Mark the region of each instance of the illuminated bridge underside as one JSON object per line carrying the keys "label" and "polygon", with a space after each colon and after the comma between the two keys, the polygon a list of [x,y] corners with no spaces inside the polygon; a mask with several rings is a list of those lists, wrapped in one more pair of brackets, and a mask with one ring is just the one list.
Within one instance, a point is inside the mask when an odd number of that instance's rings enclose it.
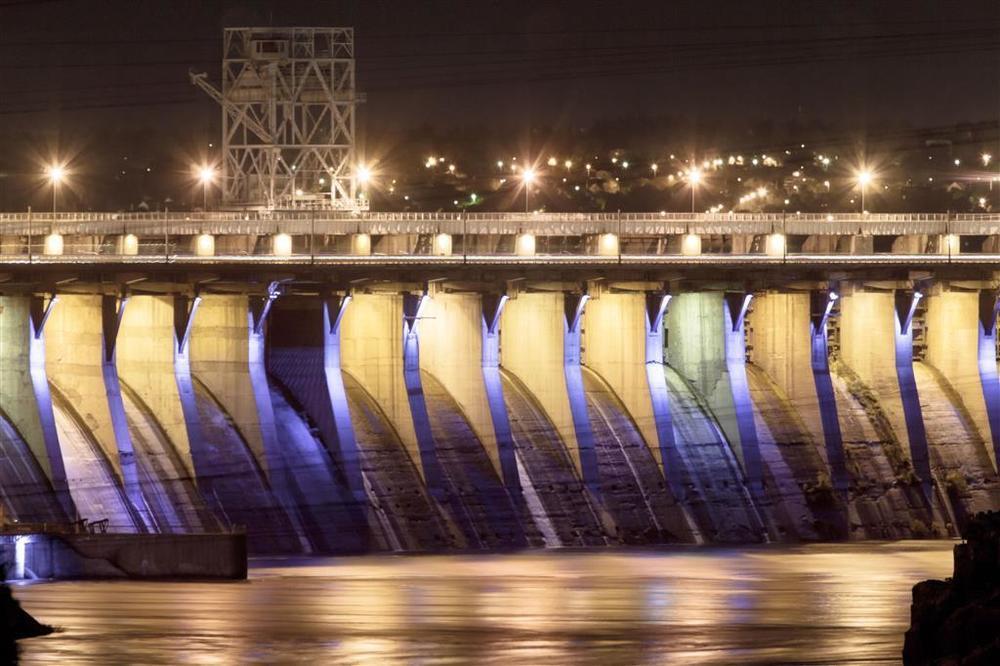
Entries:
{"label": "illuminated bridge underside", "polygon": [[[210,225],[171,229],[198,244],[199,231],[213,232],[214,254],[163,255],[101,253],[122,239],[104,239],[84,265],[68,266],[72,220],[65,218],[63,255],[22,255],[24,236],[4,234],[0,262],[0,495],[7,518],[23,522],[102,521],[117,531],[177,532],[245,528],[254,553],[409,551],[952,536],[972,512],[1000,508],[1000,384],[996,335],[1000,273],[967,243],[988,249],[992,232],[963,236],[957,252],[924,254],[937,238],[1000,220],[876,220],[893,239],[868,255],[826,253],[809,266],[797,255],[768,256],[770,232],[725,235],[717,242],[758,254],[681,256],[665,241],[658,255],[599,254],[607,239],[566,235],[567,222],[549,245],[595,254],[515,255],[519,242],[506,227],[476,238],[511,253],[462,257],[459,242],[435,257],[438,229],[470,220],[381,220],[373,213],[356,224],[427,225],[400,235],[370,226],[323,239],[330,254],[296,255],[302,242],[319,248],[321,235],[292,236],[294,253],[283,257],[222,252],[223,245],[256,249],[271,234],[296,232],[260,218],[212,222],[258,239],[251,244]],[[387,255],[351,255],[364,231]],[[697,264],[710,256],[726,266]]]}

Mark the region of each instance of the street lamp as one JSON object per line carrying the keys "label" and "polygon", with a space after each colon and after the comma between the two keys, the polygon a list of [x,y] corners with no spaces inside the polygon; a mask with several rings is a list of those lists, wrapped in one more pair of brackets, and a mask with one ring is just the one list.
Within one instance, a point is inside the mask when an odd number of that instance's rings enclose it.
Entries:
{"label": "street lamp", "polygon": [[865,203],[866,187],[872,182],[874,177],[871,171],[867,169],[863,169],[856,175],[857,182],[861,190],[861,211],[863,214],[866,212]]}
{"label": "street lamp", "polygon": [[54,216],[57,210],[57,194],[58,186],[65,176],[65,171],[63,167],[59,165],[53,165],[47,168],[47,175],[52,187],[52,211]]}
{"label": "street lamp", "polygon": [[203,165],[198,172],[199,179],[203,186],[203,211],[207,213],[208,205],[208,192],[210,184],[214,181],[215,173],[214,169],[206,165]]}
{"label": "street lamp", "polygon": [[525,189],[525,212],[529,213],[529,194],[531,185],[536,179],[536,174],[533,168],[525,168],[522,172],[522,179]]}
{"label": "street lamp", "polygon": [[696,190],[702,179],[702,173],[700,169],[696,168],[690,168],[687,173],[687,180],[691,189],[691,211],[693,215],[695,212],[696,198]]}

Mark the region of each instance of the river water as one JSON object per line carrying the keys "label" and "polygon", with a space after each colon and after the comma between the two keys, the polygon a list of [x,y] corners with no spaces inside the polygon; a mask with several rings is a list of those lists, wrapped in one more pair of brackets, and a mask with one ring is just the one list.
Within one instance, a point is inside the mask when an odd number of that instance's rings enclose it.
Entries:
{"label": "river water", "polygon": [[911,586],[919,580],[951,574],[951,542],[899,542],[716,549],[544,552],[502,555],[329,558],[255,562],[248,583],[82,582],[37,583],[18,586],[14,593],[37,618],[62,628],[59,634],[22,642],[22,664],[113,664],[320,663],[331,664],[702,664],[765,663],[810,664],[897,663],[908,618]]}

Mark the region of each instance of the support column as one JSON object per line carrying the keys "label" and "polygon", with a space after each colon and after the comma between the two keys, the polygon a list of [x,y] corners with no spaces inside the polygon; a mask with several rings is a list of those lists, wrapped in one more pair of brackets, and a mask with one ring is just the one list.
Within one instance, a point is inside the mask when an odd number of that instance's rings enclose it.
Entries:
{"label": "support column", "polygon": [[323,364],[327,392],[326,397],[333,415],[333,424],[336,429],[336,439],[343,469],[353,498],[357,503],[367,503],[367,498],[364,483],[359,449],[352,424],[347,396],[342,377],[341,334],[341,327],[344,315],[353,298],[346,294],[342,296],[330,294],[325,297],[323,305],[323,325],[324,329]]}
{"label": "support column", "polygon": [[[199,423],[197,415],[186,355],[178,354],[178,348],[186,351],[187,325],[181,326],[178,336],[178,319],[189,322],[190,314],[184,301],[175,304],[172,296],[133,295],[129,299],[127,307],[118,313],[121,317],[115,349],[118,375],[137,395],[155,417],[156,421],[175,449],[190,479],[197,479],[192,454],[192,444],[185,415],[195,409],[193,424]],[[181,385],[185,393],[186,406],[182,406]]]}
{"label": "support column", "polygon": [[997,347],[997,319],[1000,314],[1000,299],[994,291],[979,293],[979,320],[978,363],[982,392],[989,428],[991,447],[994,469],[1000,471],[1000,380],[998,376],[996,355]]}
{"label": "support column", "polygon": [[658,458],[666,480],[675,497],[683,497],[687,495],[683,480],[684,476],[684,463],[676,442],[669,399],[669,394],[664,367],[665,360],[664,353],[665,320],[672,296],[664,293],[646,293],[645,298],[645,326],[646,330],[645,361],[647,380],[659,451]]}
{"label": "support column", "polygon": [[810,323],[811,355],[810,363],[812,370],[827,458],[833,484],[838,493],[845,495],[849,488],[850,478],[847,469],[835,393],[829,366],[828,335],[827,325],[839,294],[832,291],[826,293],[813,291],[810,294]]}
{"label": "support column", "polygon": [[918,291],[895,290],[895,355],[897,375],[913,469],[926,488],[932,482],[928,445],[913,368],[913,341],[911,324],[917,306],[923,294]]}
{"label": "support column", "polygon": [[127,300],[126,295],[61,295],[59,307],[54,310],[46,326],[46,366],[50,381],[73,407],[113,468],[136,515],[147,529],[155,529],[155,523],[143,498],[131,435],[128,426],[115,362],[118,332]]}
{"label": "support column", "polygon": [[753,311],[753,331],[749,334],[751,345],[750,358],[778,387],[793,407],[796,415],[802,419],[807,432],[823,436],[826,462],[834,487],[839,491],[846,491],[848,487],[837,409],[829,367],[826,325],[834,302],[825,291],[805,292],[768,292],[755,297]]}
{"label": "support column", "polygon": [[[266,390],[260,396],[255,389],[251,374],[251,353],[255,328],[247,297],[242,295],[207,295],[202,297],[197,308],[197,317],[192,317],[189,345],[190,369],[219,403],[249,447],[262,471],[269,476],[270,464],[267,451],[277,452],[277,441],[269,395]],[[260,410],[259,397],[264,398],[264,410]],[[258,342],[263,336],[256,334]]]}
{"label": "support column", "polygon": [[517,464],[515,447],[506,403],[504,398],[502,380],[500,372],[500,323],[504,308],[509,296],[505,294],[484,294],[481,299],[482,313],[482,370],[485,389],[496,440],[497,454],[502,477],[506,486],[514,497],[521,493],[521,485]]}
{"label": "support column", "polygon": [[[484,300],[478,293],[449,293],[437,288],[424,303],[419,329],[419,366],[431,374],[447,391],[457,403],[475,434],[484,447],[498,475],[507,480],[495,426],[494,411],[491,407],[486,384],[486,331],[483,316]],[[495,362],[496,379],[499,385],[499,373]]]}
{"label": "support column", "polygon": [[614,292],[601,290],[588,302],[585,338],[586,364],[605,380],[625,406],[658,464],[665,469],[664,451],[673,446],[673,433],[663,369],[663,345],[662,322],[670,297],[664,293]]}
{"label": "support column", "polygon": [[429,297],[425,294],[416,294],[408,293],[403,295],[403,377],[411,412],[412,422],[416,437],[420,462],[426,485],[433,495],[441,495],[445,489],[443,475],[436,453],[436,446],[427,409],[420,373],[420,351],[417,331],[418,325]]}
{"label": "support column", "polygon": [[41,469],[52,485],[60,506],[67,517],[75,520],[76,512],[69,490],[58,437],[45,367],[45,345],[42,333],[52,302],[45,303],[37,297],[0,296],[0,396],[0,408],[11,424],[20,433]]}
{"label": "support column", "polygon": [[992,290],[962,291],[943,285],[935,289],[928,299],[927,316],[927,345],[926,362],[939,371],[959,396],[981,438],[986,443],[995,469],[1000,448],[1000,385],[998,381],[996,353],[996,325],[999,305],[996,292]]}
{"label": "support column", "polygon": [[404,339],[411,332],[403,319],[403,296],[398,294],[366,294],[356,293],[341,318],[339,329],[342,368],[354,378],[380,406],[399,437],[425,482],[430,485],[423,462],[404,375]]}
{"label": "support column", "polygon": [[581,341],[584,310],[589,298],[588,294],[565,293],[564,298],[565,330],[564,337],[564,369],[567,389],[574,426],[576,434],[582,480],[586,486],[596,497],[600,497],[600,480],[597,456],[589,417],[581,367]]}
{"label": "support column", "polygon": [[758,498],[762,490],[762,468],[751,399],[745,369],[745,345],[743,320],[752,298],[751,294],[739,292],[703,292],[679,294],[672,299],[668,315],[669,342],[668,351],[670,363],[691,382],[710,407],[741,463],[751,492]]}
{"label": "support column", "polygon": [[595,495],[599,489],[596,457],[589,423],[580,367],[580,324],[586,300],[585,295],[559,292],[522,292],[511,298],[505,307],[504,324],[501,329],[502,365],[517,376],[538,402],[566,446],[585,484]]}
{"label": "support column", "polygon": [[863,291],[860,287],[842,291],[841,297],[841,359],[874,392],[900,444],[909,450],[913,470],[923,483],[930,483],[926,438],[912,366],[912,333],[910,323],[918,299],[913,293],[903,290]]}

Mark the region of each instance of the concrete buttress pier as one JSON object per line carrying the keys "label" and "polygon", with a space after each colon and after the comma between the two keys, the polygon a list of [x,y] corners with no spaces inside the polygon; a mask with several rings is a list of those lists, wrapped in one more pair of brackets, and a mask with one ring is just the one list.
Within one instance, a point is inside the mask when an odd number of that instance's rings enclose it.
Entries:
{"label": "concrete buttress pier", "polygon": [[269,400],[264,404],[258,404],[258,400],[265,401],[255,391],[251,376],[250,359],[252,327],[248,326],[249,304],[246,295],[208,295],[203,297],[193,322],[189,343],[191,371],[220,404],[250,448],[258,464],[266,474],[270,467],[268,452],[273,457],[278,446],[272,411],[268,409]]}
{"label": "concrete buttress pier", "polygon": [[856,286],[843,290],[841,298],[841,359],[877,397],[882,411],[888,419],[896,438],[908,450],[910,463],[918,479],[925,484],[931,482],[927,442],[917,389],[913,374],[912,315],[916,306],[914,292],[906,290],[868,290]]}
{"label": "concrete buttress pier", "polygon": [[762,472],[752,405],[746,375],[743,318],[750,301],[750,295],[741,293],[700,292],[678,294],[672,299],[668,312],[668,362],[690,382],[708,405],[739,458],[752,493],[759,494],[762,488]]}
{"label": "concrete buttress pier", "polygon": [[427,451],[422,451],[414,425],[404,373],[404,357],[403,342],[404,328],[403,295],[396,293],[355,293],[342,316],[340,326],[340,352],[342,369],[353,377],[381,408],[423,477],[427,480]]}
{"label": "concrete buttress pier", "polygon": [[[650,359],[647,355],[647,336],[649,329],[645,293],[618,293],[602,290],[598,293],[592,293],[586,307],[586,319],[584,339],[585,353],[585,364],[599,374],[610,386],[625,406],[657,462],[662,468],[665,464],[661,448],[668,444],[661,441],[661,427],[670,428],[669,407],[654,414],[654,404],[647,369],[647,363],[662,363],[662,339],[659,345],[659,359]],[[657,308],[653,318],[664,316]]]}
{"label": "concrete buttress pier", "polygon": [[423,307],[418,325],[420,367],[431,374],[457,402],[468,422],[485,449],[498,474],[503,477],[504,471],[502,466],[482,368],[483,340],[482,298],[479,294],[465,293],[449,293],[443,290],[432,290]]}
{"label": "concrete buttress pier", "polygon": [[158,424],[178,454],[190,478],[197,479],[185,411],[182,405],[175,369],[178,343],[174,325],[174,301],[172,296],[137,295],[130,297],[123,315],[117,338],[116,359],[119,377],[138,397],[155,417]]}
{"label": "concrete buttress pier", "polygon": [[511,298],[505,306],[501,331],[501,364],[522,382],[538,402],[569,451],[583,481],[591,491],[596,492],[598,485],[597,469],[582,383],[571,379],[579,376],[579,320],[582,315],[581,296],[569,303],[564,292],[533,292],[521,291]]}
{"label": "concrete buttress pier", "polygon": [[51,485],[66,516],[75,517],[76,512],[68,491],[67,480],[54,419],[51,398],[45,372],[45,348],[41,330],[42,318],[32,315],[32,297],[0,296],[0,412],[23,439],[37,464]]}
{"label": "concrete buttress pier", "polygon": [[[991,444],[987,448],[996,467],[993,429],[990,420],[1000,418],[1000,404],[994,402],[990,384],[996,382],[995,296],[992,291],[966,290],[941,286],[934,289],[928,298],[926,318],[927,336],[926,362],[938,371],[958,395],[965,410],[982,441]],[[987,338],[985,347],[982,351],[988,375],[992,368],[992,377],[983,377],[980,373],[981,343],[982,338]]]}

